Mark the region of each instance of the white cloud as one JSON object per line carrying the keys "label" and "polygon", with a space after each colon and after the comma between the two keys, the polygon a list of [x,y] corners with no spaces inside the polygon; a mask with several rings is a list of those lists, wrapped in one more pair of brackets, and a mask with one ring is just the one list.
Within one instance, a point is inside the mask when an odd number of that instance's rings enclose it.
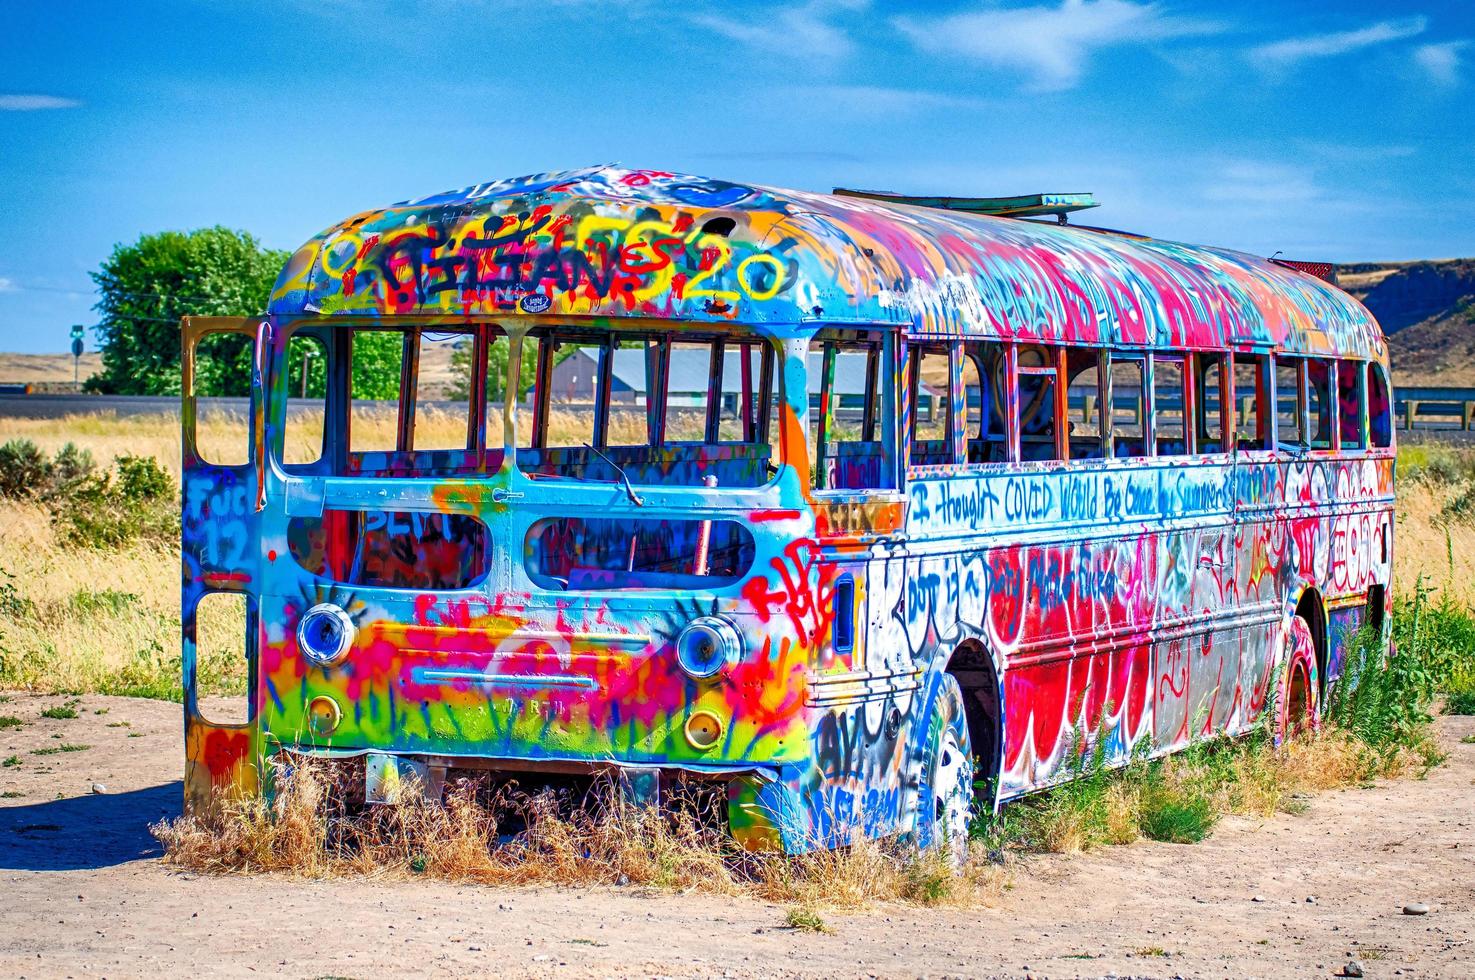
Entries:
{"label": "white cloud", "polygon": [[1471,43],[1466,40],[1420,45],[1414,52],[1414,62],[1434,84],[1444,88],[1450,88],[1458,85],[1461,79],[1461,51]]}
{"label": "white cloud", "polygon": [[785,98],[861,114],[900,115],[931,109],[975,109],[986,105],[983,100],[951,95],[935,91],[866,85],[837,85],[798,86],[781,90]]}
{"label": "white cloud", "polygon": [[1423,33],[1427,25],[1427,19],[1421,15],[1395,20],[1382,21],[1360,29],[1293,38],[1254,47],[1248,52],[1251,60],[1266,70],[1283,70],[1309,58],[1338,56],[1381,44],[1407,39]]}
{"label": "white cloud", "polygon": [[12,280],[5,277],[0,277],[0,293],[16,291],[18,288]]}
{"label": "white cloud", "polygon": [[29,111],[74,108],[82,105],[79,101],[68,98],[49,95],[33,94],[0,94],[0,111]]}
{"label": "white cloud", "polygon": [[1036,91],[1060,91],[1075,86],[1096,50],[1112,46],[1143,44],[1174,38],[1222,32],[1222,25],[1169,15],[1160,4],[1130,0],[1064,0],[1057,6],[1010,8],[991,7],[937,18],[897,17],[893,22],[920,49],[934,53],[961,56],[997,67],[1022,72]]}
{"label": "white cloud", "polygon": [[694,14],[689,18],[692,23],[725,37],[764,52],[804,61],[836,62],[851,54],[856,47],[848,32],[832,21],[836,14],[865,9],[869,0],[810,0],[800,5],[747,10],[742,18],[710,14]]}

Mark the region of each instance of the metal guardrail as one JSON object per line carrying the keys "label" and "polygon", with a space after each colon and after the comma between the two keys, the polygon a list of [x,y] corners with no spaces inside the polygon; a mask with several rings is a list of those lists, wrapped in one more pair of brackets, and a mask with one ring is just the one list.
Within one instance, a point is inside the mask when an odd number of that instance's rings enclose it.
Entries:
{"label": "metal guardrail", "polygon": [[1396,387],[1394,393],[1394,414],[1397,424],[1405,431],[1416,429],[1456,429],[1469,432],[1475,424],[1475,388],[1457,388],[1414,386]]}

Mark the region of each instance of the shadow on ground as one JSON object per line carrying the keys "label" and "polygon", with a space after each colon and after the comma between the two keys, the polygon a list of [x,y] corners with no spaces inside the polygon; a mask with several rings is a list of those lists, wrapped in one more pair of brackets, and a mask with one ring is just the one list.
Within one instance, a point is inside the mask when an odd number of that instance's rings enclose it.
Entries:
{"label": "shadow on ground", "polygon": [[149,832],[148,825],[162,818],[178,816],[182,803],[182,782],[173,782],[131,792],[64,798],[36,804],[0,808],[0,869],[46,871],[106,868],[138,859],[158,857],[163,850]]}

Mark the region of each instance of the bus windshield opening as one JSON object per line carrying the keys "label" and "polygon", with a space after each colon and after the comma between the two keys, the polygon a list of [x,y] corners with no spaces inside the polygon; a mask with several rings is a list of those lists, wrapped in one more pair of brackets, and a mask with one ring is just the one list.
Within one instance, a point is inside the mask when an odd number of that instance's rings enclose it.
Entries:
{"label": "bus windshield opening", "polygon": [[519,410],[517,465],[530,477],[673,486],[759,487],[773,477],[775,428],[769,408],[776,398],[773,348],[760,338],[647,335],[638,333],[561,330],[555,328],[525,337],[522,352],[527,391]]}

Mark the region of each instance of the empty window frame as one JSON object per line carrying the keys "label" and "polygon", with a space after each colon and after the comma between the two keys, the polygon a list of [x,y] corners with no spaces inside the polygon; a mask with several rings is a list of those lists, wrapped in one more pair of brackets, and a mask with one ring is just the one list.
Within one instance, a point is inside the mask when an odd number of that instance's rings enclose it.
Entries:
{"label": "empty window frame", "polygon": [[759,442],[762,423],[760,416],[760,398],[763,375],[763,360],[766,344],[756,341],[746,342],[727,342],[721,347],[719,390],[716,400],[716,442],[728,444],[749,444]]}
{"label": "empty window frame", "polygon": [[994,342],[968,342],[963,345],[962,352],[960,401],[966,410],[962,412],[966,459],[971,463],[996,463],[1009,461],[1009,427],[1006,420],[1007,392],[1011,390],[1006,345]]}
{"label": "empty window frame", "polygon": [[1336,409],[1332,386],[1333,376],[1332,362],[1321,359],[1306,359],[1305,365],[1308,419],[1308,444],[1311,449],[1329,450],[1334,448],[1334,434],[1336,426]]}
{"label": "empty window frame", "polygon": [[[409,477],[477,472],[485,465],[484,369],[485,346],[493,333],[503,345],[508,341],[491,326],[442,331],[361,329],[336,333],[327,372],[329,434],[346,430],[346,453],[333,463],[335,470],[366,476]],[[453,360],[458,344],[468,351],[459,360],[467,373],[459,376]],[[346,358],[346,370],[333,362]]]}
{"label": "empty window frame", "polygon": [[1270,394],[1267,357],[1260,355],[1235,353],[1233,357],[1235,386],[1235,427],[1237,448],[1246,451],[1270,449]]}
{"label": "empty window frame", "polygon": [[484,361],[484,353],[480,349],[483,332],[415,330],[406,337],[413,349],[414,370],[405,374],[405,383],[413,392],[413,400],[405,400],[402,409],[410,413],[406,448],[416,450],[466,450],[474,445],[471,365]]}
{"label": "empty window frame", "polygon": [[197,398],[194,434],[195,449],[202,461],[219,466],[241,466],[251,461],[251,413],[249,407],[233,407],[207,401],[215,397],[245,398],[251,396],[253,337],[247,332],[211,331],[200,336],[195,345],[192,358],[192,390]]}
{"label": "empty window frame", "polygon": [[519,436],[518,465],[533,476],[609,481],[686,486],[760,486],[769,480],[773,453],[768,443],[772,415],[765,409],[775,400],[775,355],[769,343],[756,339],[684,338],[616,332],[585,332],[577,334],[550,333],[525,341],[524,350],[536,345],[536,365],[531,386],[532,422]]}
{"label": "empty window frame", "polygon": [[1019,460],[1026,461],[1058,460],[1068,458],[1065,425],[1065,397],[1061,377],[1065,360],[1065,349],[1036,345],[1024,345],[1015,348],[1018,420]]}
{"label": "empty window frame", "polygon": [[1185,421],[1191,417],[1191,392],[1184,356],[1175,354],[1153,354],[1150,359],[1153,379],[1152,428],[1156,456],[1178,456],[1190,454],[1192,448],[1189,437],[1192,428]]}
{"label": "empty window frame", "polygon": [[1102,425],[1104,400],[1102,395],[1107,364],[1105,352],[1089,349],[1067,349],[1067,408],[1066,423],[1069,457],[1073,459],[1089,459],[1102,458],[1106,454]]}
{"label": "empty window frame", "polygon": [[[886,384],[886,344],[880,336],[848,331],[818,335],[811,344],[807,360],[810,393],[809,450],[814,462],[811,473],[812,485],[818,490],[850,490],[888,487],[892,483],[890,458],[884,441],[885,395],[893,386]],[[944,439],[949,430],[945,406],[939,405],[932,410],[944,413],[940,423]]]}
{"label": "empty window frame", "polygon": [[1110,446],[1114,458],[1135,458],[1149,455],[1148,435],[1149,429],[1146,380],[1147,354],[1112,352],[1109,357],[1109,410],[1102,420],[1110,425]]}
{"label": "empty window frame", "polygon": [[1368,402],[1371,444],[1377,448],[1387,448],[1392,446],[1392,401],[1384,369],[1380,364],[1372,363],[1369,368]]}
{"label": "empty window frame", "polygon": [[283,407],[283,441],[279,454],[282,464],[292,466],[306,466],[318,462],[324,456],[328,399],[328,348],[323,336],[297,331],[290,335],[287,342],[287,359],[281,387],[285,403]]}
{"label": "empty window frame", "polygon": [[1275,362],[1276,418],[1277,446],[1282,450],[1298,450],[1306,447],[1305,428],[1305,361],[1300,357],[1276,356]]}
{"label": "empty window frame", "polygon": [[1226,397],[1229,387],[1229,359],[1227,355],[1198,353],[1191,357],[1194,364],[1196,403],[1195,407],[1196,425],[1196,443],[1199,452],[1207,454],[1227,452],[1225,433],[1232,430],[1225,426],[1226,416],[1232,420],[1232,396]]}
{"label": "empty window frame", "polygon": [[1365,420],[1365,367],[1364,362],[1346,360],[1337,362],[1338,386],[1339,448],[1346,450],[1364,450],[1367,444]]}
{"label": "empty window frame", "polygon": [[911,396],[911,467],[956,463],[951,439],[949,397],[956,345],[951,343],[935,344],[910,344],[908,354],[909,388]]}

